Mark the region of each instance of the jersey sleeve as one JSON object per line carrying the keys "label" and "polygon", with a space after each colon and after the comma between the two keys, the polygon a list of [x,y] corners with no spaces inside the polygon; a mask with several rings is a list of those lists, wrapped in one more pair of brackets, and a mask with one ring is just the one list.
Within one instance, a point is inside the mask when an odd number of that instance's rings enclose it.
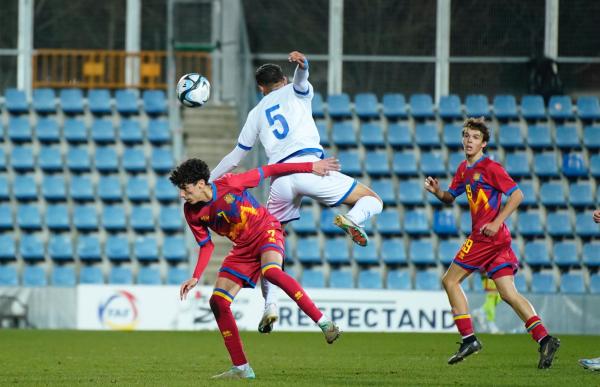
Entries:
{"label": "jersey sleeve", "polygon": [[461,164],[457,169],[457,170],[447,191],[455,198],[461,195],[465,192],[464,169]]}
{"label": "jersey sleeve", "polygon": [[307,60],[305,58],[305,69],[302,69],[297,65],[294,75],[293,82],[293,87],[294,95],[299,98],[305,98],[311,100],[314,94],[313,88],[308,79],[309,73],[308,69],[309,65]]}
{"label": "jersey sleeve", "polygon": [[238,174],[232,174],[224,176],[222,180],[224,184],[243,189],[256,187],[265,179],[274,176],[280,176],[295,173],[312,173],[313,167],[313,162],[305,162],[303,163],[286,163],[266,165]]}
{"label": "jersey sleeve", "polygon": [[202,247],[211,241],[210,233],[206,226],[200,224],[193,219],[192,209],[186,204],[184,207],[184,212],[186,220],[191,231],[196,241],[200,247]]}
{"label": "jersey sleeve", "polygon": [[258,123],[256,116],[256,110],[252,110],[249,114],[243,127],[238,138],[237,146],[243,150],[248,151],[252,149],[256,142],[259,134],[259,130]]}
{"label": "jersey sleeve", "polygon": [[510,196],[518,187],[517,183],[510,177],[506,171],[500,164],[496,163],[492,163],[488,168],[488,172],[490,177],[490,182],[493,187],[502,192],[507,196]]}

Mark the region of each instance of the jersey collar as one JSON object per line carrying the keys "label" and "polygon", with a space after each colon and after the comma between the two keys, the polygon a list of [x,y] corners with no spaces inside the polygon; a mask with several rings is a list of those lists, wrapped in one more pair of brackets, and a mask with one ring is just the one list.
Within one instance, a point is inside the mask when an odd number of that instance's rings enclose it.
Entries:
{"label": "jersey collar", "polygon": [[483,154],[481,157],[470,166],[468,164],[468,160],[467,163],[467,169],[471,169],[473,168],[480,162],[486,158],[487,158],[487,155]]}
{"label": "jersey collar", "polygon": [[211,203],[215,201],[217,197],[217,188],[215,184],[213,183],[209,183],[211,184],[212,192],[212,198],[207,204]]}

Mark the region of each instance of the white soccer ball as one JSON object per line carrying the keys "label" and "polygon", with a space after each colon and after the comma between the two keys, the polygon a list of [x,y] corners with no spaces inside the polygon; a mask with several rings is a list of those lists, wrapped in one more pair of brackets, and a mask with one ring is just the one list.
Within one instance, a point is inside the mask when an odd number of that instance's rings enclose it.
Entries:
{"label": "white soccer ball", "polygon": [[201,107],[205,103],[206,103],[210,96],[210,83],[206,78],[197,73],[190,73],[181,77],[177,85],[177,95],[179,100],[184,106],[191,107]]}

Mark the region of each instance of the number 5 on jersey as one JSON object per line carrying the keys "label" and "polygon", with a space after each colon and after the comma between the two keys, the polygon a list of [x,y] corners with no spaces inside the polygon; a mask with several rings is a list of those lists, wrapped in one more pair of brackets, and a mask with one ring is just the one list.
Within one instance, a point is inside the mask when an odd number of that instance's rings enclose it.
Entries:
{"label": "number 5 on jersey", "polygon": [[271,114],[280,108],[280,104],[278,104],[266,109],[265,113],[268,121],[271,128],[278,120],[283,130],[279,133],[278,128],[274,128],[272,132],[278,140],[284,139],[287,135],[289,131],[289,127],[287,122],[284,116],[280,114]]}

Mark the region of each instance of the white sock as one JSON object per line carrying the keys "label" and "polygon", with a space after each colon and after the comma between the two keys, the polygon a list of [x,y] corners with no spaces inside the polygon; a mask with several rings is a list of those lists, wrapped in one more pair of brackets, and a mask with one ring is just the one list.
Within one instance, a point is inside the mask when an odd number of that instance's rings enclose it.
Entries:
{"label": "white sock", "polygon": [[245,363],[245,364],[237,366],[234,367],[238,369],[240,369],[238,370],[244,371],[248,369],[249,367],[249,363]]}
{"label": "white sock", "polygon": [[317,321],[317,324],[320,325],[329,321],[329,318],[327,317],[323,314],[321,318]]}
{"label": "white sock", "polygon": [[363,227],[366,220],[375,215],[381,213],[383,206],[382,202],[378,199],[372,196],[364,196],[357,201],[349,212],[347,213],[346,217],[353,221],[357,226]]}
{"label": "white sock", "polygon": [[262,276],[261,284],[261,288],[263,296],[265,300],[265,306],[269,304],[276,304],[277,299],[278,295],[278,290],[279,288],[275,285],[271,283],[263,277]]}

